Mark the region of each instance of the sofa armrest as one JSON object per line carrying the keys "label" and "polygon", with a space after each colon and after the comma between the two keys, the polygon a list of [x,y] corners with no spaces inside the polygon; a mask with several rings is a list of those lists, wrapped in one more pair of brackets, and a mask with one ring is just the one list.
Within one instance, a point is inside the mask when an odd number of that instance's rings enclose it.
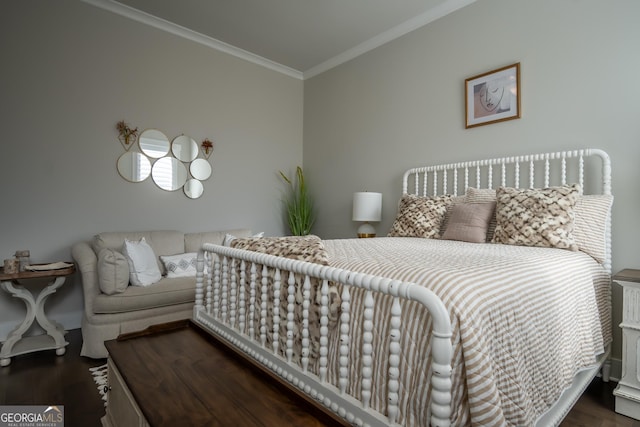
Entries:
{"label": "sofa armrest", "polygon": [[71,253],[81,274],[81,278],[84,296],[84,305],[87,318],[93,316],[93,302],[95,298],[100,292],[97,267],[97,257],[94,251],[88,242],[81,242],[72,245]]}

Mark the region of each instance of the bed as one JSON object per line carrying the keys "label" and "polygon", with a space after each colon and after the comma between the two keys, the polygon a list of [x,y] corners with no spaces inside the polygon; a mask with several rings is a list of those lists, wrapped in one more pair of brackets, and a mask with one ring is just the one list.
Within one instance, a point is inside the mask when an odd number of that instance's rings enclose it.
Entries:
{"label": "bed", "polygon": [[608,380],[608,359],[611,336],[610,278],[611,270],[611,170],[609,157],[600,149],[588,149],[419,167],[404,173],[398,213],[387,238],[320,240],[317,236],[234,239],[230,246],[205,244],[199,254],[194,321],[330,411],[356,426],[558,425],[596,374]]}

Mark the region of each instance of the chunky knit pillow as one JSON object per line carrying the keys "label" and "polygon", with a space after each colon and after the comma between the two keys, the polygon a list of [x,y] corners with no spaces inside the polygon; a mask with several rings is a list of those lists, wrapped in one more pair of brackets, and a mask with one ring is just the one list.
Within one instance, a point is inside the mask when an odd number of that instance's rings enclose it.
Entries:
{"label": "chunky knit pillow", "polygon": [[[313,235],[308,236],[266,237],[237,238],[230,243],[231,247],[270,254],[325,265],[329,265],[329,257],[320,238]],[[288,320],[289,274],[284,272],[281,278],[279,317],[279,352],[282,357],[286,357],[287,339],[289,333],[293,341],[293,351],[292,360],[301,366],[303,329],[304,276],[296,274],[293,293],[294,298],[293,325],[294,330],[290,333],[287,329]],[[319,357],[320,343],[321,291],[322,282],[312,277],[310,281],[308,314],[309,340],[308,358],[311,364],[316,363]],[[267,279],[268,283],[266,305],[267,313],[267,326],[266,343],[270,346],[273,340],[274,294],[273,284],[275,280],[274,269],[270,269]],[[338,324],[340,303],[340,296],[337,286],[332,282],[328,282],[328,327],[331,332]],[[255,307],[262,307],[262,269],[259,269],[258,287],[255,293]],[[261,325],[259,316],[255,316],[253,326],[256,331],[260,331]],[[249,284],[245,288],[245,300],[249,301],[251,297]],[[251,265],[247,265],[244,273],[246,278],[251,278]],[[237,265],[237,277],[241,277],[240,265]],[[248,325],[251,318],[247,317],[246,321]]]}
{"label": "chunky knit pillow", "polygon": [[430,197],[422,197],[414,195],[405,194],[400,201],[397,215],[391,229],[388,234],[389,237],[413,237],[436,238],[440,237],[440,230],[448,207],[452,202],[452,197],[449,195]]}
{"label": "chunky knit pillow", "polygon": [[539,189],[520,189],[501,187],[496,191],[496,212],[497,224],[493,239],[493,243],[499,243],[517,245],[561,248],[576,251],[578,247],[573,237],[574,219],[574,207],[580,194],[580,186],[572,185]]}
{"label": "chunky knit pillow", "polygon": [[327,265],[329,264],[327,253],[321,240],[318,236],[311,235],[305,236],[265,237],[234,238],[230,243],[231,247],[269,254],[293,259]]}

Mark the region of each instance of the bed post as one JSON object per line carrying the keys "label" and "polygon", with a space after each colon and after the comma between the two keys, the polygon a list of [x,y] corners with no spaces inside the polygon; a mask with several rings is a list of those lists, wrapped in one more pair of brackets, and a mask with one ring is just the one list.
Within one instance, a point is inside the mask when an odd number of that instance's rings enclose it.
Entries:
{"label": "bed post", "polygon": [[201,249],[198,251],[197,260],[196,285],[196,289],[194,309],[194,313],[203,308],[203,289],[204,267],[204,251],[205,250]]}
{"label": "bed post", "polygon": [[[450,316],[443,303],[429,289],[413,284],[401,283],[396,293],[394,294],[420,302],[427,308],[432,318],[432,368],[433,372],[431,380],[432,386],[431,409],[431,427],[450,427],[450,421],[452,394],[452,383],[451,378],[452,368],[451,363],[453,354],[451,341],[452,331]],[[393,288],[390,293],[394,295]]]}

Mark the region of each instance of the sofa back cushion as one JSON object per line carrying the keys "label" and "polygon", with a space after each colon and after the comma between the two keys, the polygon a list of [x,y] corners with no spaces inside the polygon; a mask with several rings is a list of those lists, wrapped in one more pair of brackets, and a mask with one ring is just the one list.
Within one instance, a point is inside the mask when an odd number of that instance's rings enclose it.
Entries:
{"label": "sofa back cushion", "polygon": [[125,239],[133,241],[138,241],[144,237],[146,242],[150,245],[157,258],[156,261],[162,274],[166,273],[163,265],[159,257],[161,255],[173,255],[185,252],[184,241],[184,233],[179,231],[150,231],[146,232],[106,232],[95,235],[92,244],[95,253],[98,254],[102,249],[106,248],[122,252]]}
{"label": "sofa back cushion", "polygon": [[232,229],[234,230],[219,231],[195,233],[188,233],[184,235],[185,252],[198,252],[201,248],[203,243],[210,243],[220,245],[222,245],[226,234],[231,234],[237,237],[247,238],[251,236],[251,230],[247,229]]}

